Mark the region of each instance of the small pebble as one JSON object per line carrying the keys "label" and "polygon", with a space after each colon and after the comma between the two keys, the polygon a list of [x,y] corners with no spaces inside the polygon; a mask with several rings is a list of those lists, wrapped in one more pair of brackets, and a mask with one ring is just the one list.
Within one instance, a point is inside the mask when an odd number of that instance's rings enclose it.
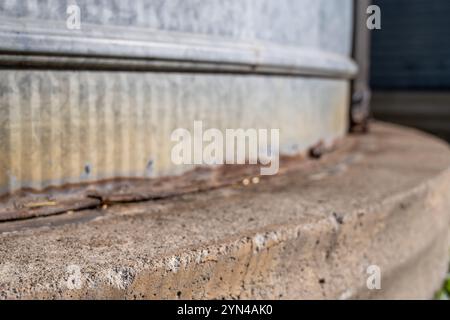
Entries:
{"label": "small pebble", "polygon": [[253,185],[254,184],[258,184],[260,182],[260,178],[258,177],[253,177],[252,180]]}

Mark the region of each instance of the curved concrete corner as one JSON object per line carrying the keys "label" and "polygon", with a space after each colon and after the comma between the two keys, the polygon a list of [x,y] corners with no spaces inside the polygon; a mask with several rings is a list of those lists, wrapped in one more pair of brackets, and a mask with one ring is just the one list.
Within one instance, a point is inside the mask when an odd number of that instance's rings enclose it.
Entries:
{"label": "curved concrete corner", "polygon": [[[284,174],[274,177],[263,177],[258,184],[240,185],[163,200],[112,206],[102,210],[90,210],[37,219],[0,224],[0,296],[5,299],[26,298],[123,298],[127,299],[282,298],[302,299],[329,298],[431,298],[445,274],[448,261],[450,210],[450,152],[448,145],[432,137],[413,130],[382,124],[375,124],[370,135],[346,137],[337,150],[324,156],[319,160],[306,160]],[[381,272],[381,289],[367,289],[367,267],[377,265]]]}

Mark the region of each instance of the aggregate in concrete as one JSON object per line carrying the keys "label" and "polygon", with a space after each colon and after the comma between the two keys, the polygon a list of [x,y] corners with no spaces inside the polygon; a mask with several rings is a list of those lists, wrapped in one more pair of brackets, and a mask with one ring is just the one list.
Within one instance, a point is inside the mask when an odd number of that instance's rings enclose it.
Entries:
{"label": "aggregate in concrete", "polygon": [[[39,219],[29,228],[21,222],[1,223],[0,246],[0,297],[4,299],[36,298],[74,299],[78,298],[159,299],[212,299],[281,298],[306,299],[399,298],[430,298],[439,286],[447,268],[450,213],[450,151],[447,144],[430,136],[413,130],[385,124],[373,124],[371,134],[346,137],[353,147],[325,155],[314,163],[307,161],[294,171],[247,185],[236,186],[164,200],[111,206],[103,209],[83,211]],[[381,269],[381,289],[367,289],[368,269],[373,264]]]}

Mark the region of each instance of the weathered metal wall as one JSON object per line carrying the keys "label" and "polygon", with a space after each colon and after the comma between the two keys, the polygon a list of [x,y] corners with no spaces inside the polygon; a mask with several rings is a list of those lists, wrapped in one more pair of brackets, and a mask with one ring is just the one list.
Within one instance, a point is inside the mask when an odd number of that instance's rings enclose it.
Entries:
{"label": "weathered metal wall", "polygon": [[[352,0],[338,2],[301,0],[229,1],[76,1],[81,8],[82,30],[69,30],[65,28],[66,5],[75,1],[20,1],[0,0],[0,65],[7,69],[0,70],[0,194],[26,187],[36,188],[119,177],[151,177],[182,172],[190,168],[173,165],[170,159],[170,133],[177,127],[192,128],[193,120],[204,120],[205,126],[219,128],[279,128],[282,153],[299,152],[322,140],[331,141],[344,135],[347,127],[349,80],[357,69],[350,58]],[[36,71],[23,67],[39,67]]]}
{"label": "weathered metal wall", "polygon": [[[203,0],[132,0],[128,1],[116,0],[93,1],[89,0],[0,0],[1,31],[0,36],[2,50],[18,50],[27,52],[46,51],[71,54],[82,53],[91,55],[99,53],[115,56],[126,53],[128,56],[178,58],[201,59],[205,61],[232,62],[259,62],[251,59],[262,58],[265,49],[271,50],[281,46],[282,51],[289,53],[289,49],[312,48],[348,56],[351,48],[352,16],[352,0],[329,1],[325,0]],[[66,25],[66,5],[75,3],[81,8],[81,30],[67,30]],[[289,55],[278,59],[290,60],[294,58]],[[104,39],[97,42],[92,39]]]}
{"label": "weathered metal wall", "polygon": [[332,80],[298,79],[287,77],[242,76],[234,75],[205,75],[161,73],[64,72],[33,71],[2,71],[0,82],[0,117],[1,121],[0,138],[0,184],[3,192],[24,187],[38,188],[68,182],[89,181],[120,176],[143,177],[182,172],[188,168],[171,164],[170,153],[173,144],[170,140],[171,132],[179,127],[192,130],[194,120],[203,120],[205,128],[281,128],[280,141],[283,153],[298,152],[322,140],[328,141],[345,134],[346,128],[348,84],[344,81]]}

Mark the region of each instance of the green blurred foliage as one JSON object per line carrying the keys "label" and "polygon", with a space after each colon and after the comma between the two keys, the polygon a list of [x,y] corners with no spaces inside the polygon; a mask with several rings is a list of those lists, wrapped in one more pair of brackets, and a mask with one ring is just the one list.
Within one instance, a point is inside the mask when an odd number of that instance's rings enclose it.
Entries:
{"label": "green blurred foliage", "polygon": [[443,285],[442,289],[437,292],[435,298],[441,300],[450,300],[450,273],[448,273]]}

